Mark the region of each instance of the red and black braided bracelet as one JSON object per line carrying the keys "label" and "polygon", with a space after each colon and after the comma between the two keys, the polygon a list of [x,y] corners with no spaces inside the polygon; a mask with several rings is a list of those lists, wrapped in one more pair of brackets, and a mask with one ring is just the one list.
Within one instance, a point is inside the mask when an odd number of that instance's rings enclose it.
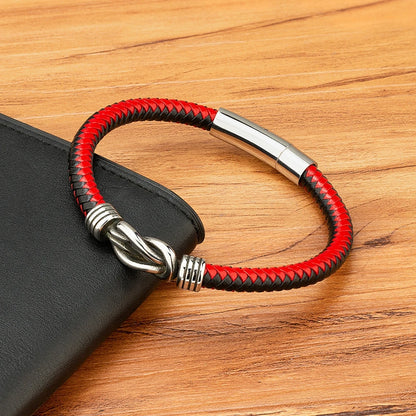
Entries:
{"label": "red and black braided bracelet", "polygon": [[[274,291],[295,288],[316,283],[333,273],[343,264],[351,249],[353,237],[351,217],[340,197],[312,160],[286,141],[264,129],[224,109],[216,110],[188,102],[164,99],[133,99],[108,106],[91,116],[82,126],[73,140],[69,158],[69,169],[71,188],[81,210],[86,217],[86,224],[91,233],[99,240],[109,239],[117,256],[127,266],[153,273],[163,279],[176,280],[179,287],[196,291],[203,287],[240,291]],[[273,166],[287,177],[307,190],[319,204],[327,219],[330,235],[326,248],[314,257],[306,261],[281,267],[263,268],[238,268],[206,264],[203,259],[186,255],[178,262],[173,250],[164,242],[151,237],[143,237],[120,217],[114,207],[104,201],[95,181],[92,162],[95,147],[104,136],[116,127],[140,120],[156,120],[182,123],[208,130],[214,135],[242,148]]]}

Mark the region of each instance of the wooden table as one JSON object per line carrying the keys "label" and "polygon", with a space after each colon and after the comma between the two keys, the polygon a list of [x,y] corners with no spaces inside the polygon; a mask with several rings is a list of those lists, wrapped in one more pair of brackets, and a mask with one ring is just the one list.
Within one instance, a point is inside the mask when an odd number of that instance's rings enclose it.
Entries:
{"label": "wooden table", "polygon": [[[186,293],[164,284],[131,316],[39,410],[36,416],[155,415],[416,415],[416,195],[415,191],[416,129],[416,2],[411,0],[269,1],[155,2],[23,0],[18,2],[2,1],[0,21],[0,112],[70,140],[85,118],[100,107],[126,98],[154,96],[184,99],[215,107],[224,106],[285,137],[315,159],[342,196],[351,213],[355,229],[354,251],[343,268],[327,281],[305,289],[278,293],[242,294],[204,290],[198,294]],[[206,227],[207,239],[195,252],[209,261],[231,265],[270,266],[309,258],[325,244],[327,233],[324,221],[312,200],[272,169],[244,153],[197,130],[158,123],[144,123],[119,130],[101,144],[98,152],[175,190],[198,211]]]}

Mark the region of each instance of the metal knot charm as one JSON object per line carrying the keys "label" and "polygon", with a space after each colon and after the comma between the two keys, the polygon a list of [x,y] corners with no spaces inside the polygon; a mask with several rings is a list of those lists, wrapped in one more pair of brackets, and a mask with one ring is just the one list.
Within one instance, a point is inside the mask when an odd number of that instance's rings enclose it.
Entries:
{"label": "metal knot charm", "polygon": [[205,271],[205,260],[201,258],[187,255],[184,255],[182,259],[178,269],[177,282],[177,286],[180,288],[189,290],[197,292],[201,289],[203,278]]}
{"label": "metal knot charm", "polygon": [[110,240],[114,251],[119,260],[125,265],[133,269],[143,271],[154,274],[161,279],[173,279],[176,274],[177,264],[175,252],[170,246],[157,238],[149,237],[142,237],[134,228],[124,221],[111,204],[105,203],[97,206],[92,209],[87,216],[86,221],[86,225],[89,230],[98,240],[102,241],[107,238]]}
{"label": "metal knot charm", "polygon": [[198,292],[201,288],[205,271],[205,261],[201,258],[187,255],[183,256],[178,268],[175,251],[167,244],[157,238],[149,237],[142,237],[132,226],[126,223],[110,203],[103,203],[90,210],[85,221],[88,230],[100,241],[109,240],[118,259],[125,265],[130,268],[154,274],[161,279],[176,280],[177,286],[183,289]]}
{"label": "metal knot charm", "polygon": [[134,228],[124,221],[111,224],[108,228],[107,236],[111,243],[114,251],[119,260],[125,265],[133,269],[147,272],[155,275],[161,279],[172,279],[176,272],[176,255],[173,249],[168,245],[159,239],[151,237],[142,237]]}

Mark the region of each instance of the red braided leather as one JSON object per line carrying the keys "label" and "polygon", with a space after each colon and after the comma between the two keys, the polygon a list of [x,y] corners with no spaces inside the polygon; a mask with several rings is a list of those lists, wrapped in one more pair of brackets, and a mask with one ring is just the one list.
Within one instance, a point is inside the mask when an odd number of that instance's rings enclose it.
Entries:
{"label": "red braided leather", "polygon": [[97,112],[85,122],[76,135],[72,143],[69,159],[70,184],[75,198],[83,214],[87,215],[88,211],[97,205],[105,202],[95,182],[92,163],[95,147],[106,134],[117,127],[134,121],[145,120],[158,120],[182,123],[209,130],[215,117],[217,110],[184,101],[164,99],[149,99],[134,99],[113,104]]}
{"label": "red braided leather", "polygon": [[[325,177],[315,166],[311,165],[303,174],[300,183],[318,202],[328,221],[330,236],[327,247],[316,256],[307,261],[282,267],[266,268],[236,268],[207,264],[202,286],[220,289],[240,291],[267,291],[289,289],[308,285],[321,280],[333,273],[343,264],[351,249],[353,237],[352,223],[348,212],[340,197]],[[94,149],[101,139],[110,131],[117,127],[134,121],[145,120],[158,120],[182,123],[209,130],[218,110],[183,101],[160,99],[136,99],[113,104],[97,112],[86,121],[76,135],[72,144],[69,159],[70,182],[74,196],[84,215],[97,205],[105,202],[95,182],[92,164]]]}
{"label": "red braided leather", "polygon": [[219,289],[241,291],[269,291],[289,289],[308,285],[321,280],[333,273],[342,265],[349,253],[352,245],[353,233],[351,218],[343,202],[335,190],[326,178],[315,166],[311,165],[302,176],[301,185],[314,196],[320,205],[327,218],[330,231],[330,238],[327,246],[321,253],[307,261],[282,267],[264,268],[240,268],[226,267],[207,264],[203,282],[203,286]]}

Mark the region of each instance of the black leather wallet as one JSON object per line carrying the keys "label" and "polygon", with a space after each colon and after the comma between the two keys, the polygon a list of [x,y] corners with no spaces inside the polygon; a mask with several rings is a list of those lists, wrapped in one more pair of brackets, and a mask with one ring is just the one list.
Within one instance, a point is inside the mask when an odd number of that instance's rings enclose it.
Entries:
{"label": "black leather wallet", "polygon": [[[84,228],[82,215],[72,197],[68,182],[67,163],[69,144],[65,141],[0,114],[0,141],[1,145],[0,174],[1,209],[0,244],[0,416],[28,416],[71,374],[96,346],[140,304],[156,285],[157,279],[148,274],[129,270],[118,261],[108,244],[97,242]],[[120,214],[144,235],[155,237],[167,242],[180,255],[191,251],[204,235],[202,223],[194,211],[179,197],[160,185],[97,155],[94,162],[97,182],[105,198],[119,208]]]}

